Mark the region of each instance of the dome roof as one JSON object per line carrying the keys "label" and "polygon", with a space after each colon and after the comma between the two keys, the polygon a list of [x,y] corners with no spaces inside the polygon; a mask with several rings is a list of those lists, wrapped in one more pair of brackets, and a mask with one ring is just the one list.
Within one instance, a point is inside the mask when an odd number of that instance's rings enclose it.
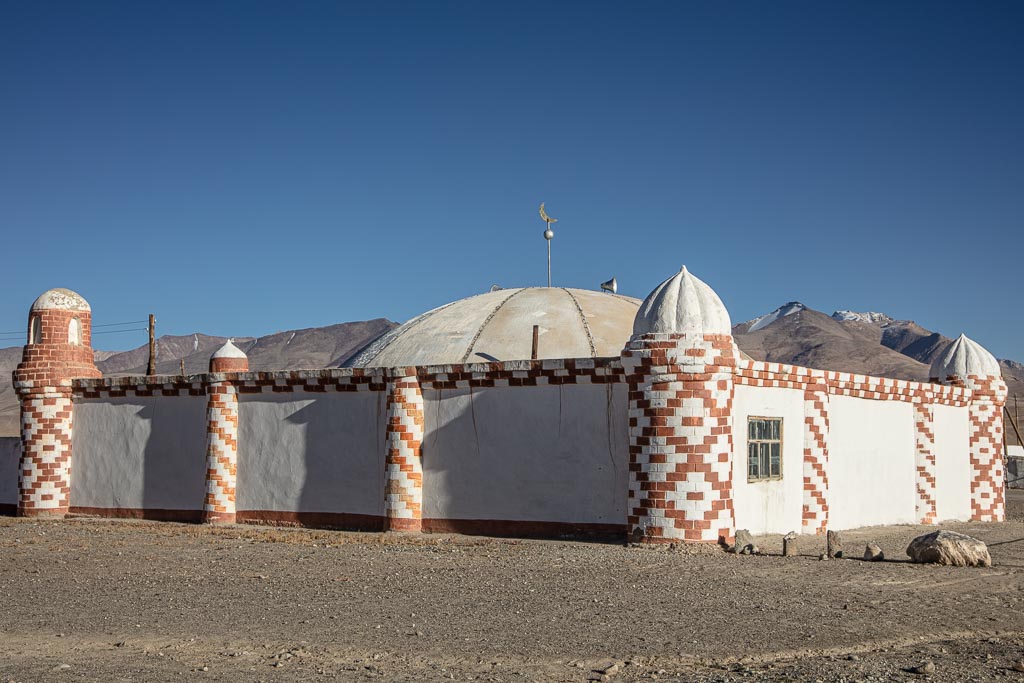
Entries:
{"label": "dome roof", "polygon": [[92,311],[87,301],[77,293],[71,290],[62,288],[55,288],[47,291],[42,294],[36,299],[31,308],[32,312],[48,310]]}
{"label": "dome roof", "polygon": [[233,340],[229,340],[214,353],[210,358],[247,358],[246,354],[233,344]]}
{"label": "dome roof", "polygon": [[978,343],[961,334],[932,364],[929,376],[940,380],[944,380],[951,376],[965,378],[969,376],[987,377],[997,377],[1002,375],[999,364],[995,357]]}
{"label": "dome roof", "polygon": [[633,336],[654,333],[670,334],[685,333],[731,335],[731,323],[729,314],[718,295],[705,283],[688,272],[684,265],[680,271],[656,287],[640,306],[633,325]]}
{"label": "dome roof", "polygon": [[629,338],[632,321],[641,302],[637,299],[609,293],[563,288],[534,287],[500,290],[461,299],[423,314],[381,336],[343,364],[350,367],[388,367],[441,364],[457,364],[530,359],[532,347],[532,327],[539,325],[538,358],[617,357]]}

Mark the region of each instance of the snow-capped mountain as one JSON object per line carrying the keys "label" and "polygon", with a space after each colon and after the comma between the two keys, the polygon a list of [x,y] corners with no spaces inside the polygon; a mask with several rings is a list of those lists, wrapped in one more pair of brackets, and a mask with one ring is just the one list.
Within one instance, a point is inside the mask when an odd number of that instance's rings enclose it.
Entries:
{"label": "snow-capped mountain", "polygon": [[838,321],[849,321],[873,323],[883,323],[894,322],[895,319],[886,314],[877,312],[858,312],[846,310],[840,310],[833,312],[831,317]]}
{"label": "snow-capped mountain", "polygon": [[762,329],[773,323],[780,318],[798,313],[808,308],[800,302],[793,301],[785,304],[767,314],[754,319],[743,324],[748,326],[746,330],[749,333]]}

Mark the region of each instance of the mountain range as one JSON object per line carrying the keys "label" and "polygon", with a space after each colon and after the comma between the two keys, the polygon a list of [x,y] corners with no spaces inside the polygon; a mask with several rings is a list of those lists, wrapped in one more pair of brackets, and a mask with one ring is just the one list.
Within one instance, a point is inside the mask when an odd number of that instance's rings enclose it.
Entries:
{"label": "mountain range", "polygon": [[[932,361],[953,341],[908,320],[897,320],[883,313],[840,311],[827,315],[794,300],[758,318],[735,325],[732,330],[738,346],[754,359],[926,382]],[[261,337],[235,337],[234,341],[249,357],[251,370],[262,371],[335,367],[371,340],[398,325],[384,318],[276,333]],[[161,336],[157,341],[157,374],[178,374],[183,359],[186,374],[207,372],[209,357],[227,338],[197,333],[185,336]],[[21,347],[0,348],[0,436],[18,434],[18,403],[11,384],[11,373],[21,358]],[[122,352],[95,351],[97,366],[107,376],[145,374],[148,346]],[[1010,360],[999,360],[1010,394],[1024,396],[1024,364]]]}

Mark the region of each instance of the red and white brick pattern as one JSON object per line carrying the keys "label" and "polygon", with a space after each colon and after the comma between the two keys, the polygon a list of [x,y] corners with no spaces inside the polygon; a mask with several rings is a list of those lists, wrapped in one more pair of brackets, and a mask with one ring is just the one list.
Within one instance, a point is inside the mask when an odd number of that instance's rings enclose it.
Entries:
{"label": "red and white brick pattern", "polygon": [[735,349],[731,335],[648,334],[630,340],[622,354],[629,384],[629,416],[630,454],[627,522],[634,542],[661,543],[677,541],[700,542],[729,542],[733,539],[735,525],[732,498],[732,405],[734,390]]}
{"label": "red and white brick pattern", "polygon": [[965,384],[973,390],[973,398],[969,410],[970,427],[969,434],[971,465],[971,496],[972,520],[985,522],[1004,521],[1005,517],[1003,446],[1003,407],[1006,401],[1007,387],[1000,377],[971,377],[966,378]]}
{"label": "red and white brick pattern", "polygon": [[68,513],[70,492],[71,445],[73,422],[73,404],[70,391],[58,391],[51,387],[51,391],[41,392],[21,397],[21,420],[22,454],[19,475],[19,514],[30,517],[63,516]]}
{"label": "red and white brick pattern", "polygon": [[238,400],[236,388],[230,382],[213,382],[208,386],[206,495],[204,501],[203,520],[209,523],[234,523],[236,518],[236,484],[238,441]]}
{"label": "red and white brick pattern", "polygon": [[829,514],[828,493],[829,419],[829,396],[827,384],[822,377],[819,382],[807,384],[804,391],[804,438],[802,523],[803,533],[821,534],[827,530]]}
{"label": "red and white brick pattern", "polygon": [[934,404],[914,402],[915,431],[916,503],[916,514],[920,524],[932,524],[936,522],[937,509],[936,496],[936,460],[934,426]]}
{"label": "red and white brick pattern", "polygon": [[387,402],[385,501],[385,511],[389,529],[399,531],[420,531],[422,527],[423,472],[421,458],[421,449],[424,431],[423,397],[414,369],[410,367],[408,375],[397,375],[390,378]]}

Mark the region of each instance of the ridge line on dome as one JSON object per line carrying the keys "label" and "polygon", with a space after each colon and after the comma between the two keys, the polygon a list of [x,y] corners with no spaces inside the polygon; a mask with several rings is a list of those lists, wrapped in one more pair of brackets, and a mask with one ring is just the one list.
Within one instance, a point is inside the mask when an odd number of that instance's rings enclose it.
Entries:
{"label": "ridge line on dome", "polygon": [[342,367],[373,367],[369,365],[387,348],[395,341],[424,320],[458,302],[456,300],[430,310],[423,313],[370,341],[339,364]]}
{"label": "ridge line on dome", "polygon": [[475,346],[485,328],[503,306],[512,298],[529,288],[520,288],[501,301],[490,313],[484,320],[474,336],[460,362],[464,364],[472,354]]}
{"label": "ridge line on dome", "polygon": [[591,357],[597,357],[597,352],[593,337],[587,319],[577,298],[570,292],[568,288],[561,287],[560,289],[568,295],[574,304],[583,326],[591,352]]}

